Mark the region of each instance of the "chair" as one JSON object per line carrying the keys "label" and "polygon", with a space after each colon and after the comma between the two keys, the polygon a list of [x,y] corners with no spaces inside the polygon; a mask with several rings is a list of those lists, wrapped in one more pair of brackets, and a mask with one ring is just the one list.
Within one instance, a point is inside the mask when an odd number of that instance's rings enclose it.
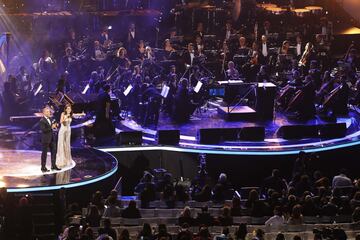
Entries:
{"label": "chair", "polygon": [[123,225],[128,226],[134,226],[141,225],[140,219],[135,219],[123,218]]}

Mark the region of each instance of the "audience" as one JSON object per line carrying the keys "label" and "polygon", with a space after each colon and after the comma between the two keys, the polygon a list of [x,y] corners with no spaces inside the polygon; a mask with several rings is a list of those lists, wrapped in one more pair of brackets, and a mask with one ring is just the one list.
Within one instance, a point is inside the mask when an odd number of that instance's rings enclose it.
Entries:
{"label": "audience", "polygon": [[151,227],[149,223],[144,223],[143,226],[142,230],[139,233],[137,237],[137,239],[146,240],[150,240],[154,239],[154,238]]}
{"label": "audience", "polygon": [[208,212],[208,208],[209,207],[205,206],[201,208],[201,213],[199,213],[196,219],[197,224],[201,226],[202,225],[208,226],[212,226],[214,223],[214,217]]}
{"label": "audience", "polygon": [[141,218],[141,215],[139,210],[136,206],[136,202],[133,200],[132,199],[129,203],[128,207],[123,210],[121,216],[121,217],[126,218]]}
{"label": "audience", "polygon": [[103,222],[104,227],[99,229],[99,233],[102,232],[104,234],[106,234],[114,239],[117,239],[117,234],[114,228],[111,227],[111,220],[109,218],[105,218]]}
{"label": "audience", "polygon": [[178,224],[181,226],[186,223],[187,224],[190,226],[194,226],[196,225],[196,221],[195,220],[191,215],[191,211],[189,207],[185,207],[178,219]]}
{"label": "audience", "polygon": [[345,187],[353,187],[353,185],[351,180],[348,176],[347,178],[346,171],[347,173],[346,169],[341,169],[339,173],[339,175],[334,176],[332,183],[332,187],[334,188]]}
{"label": "audience", "polygon": [[231,215],[231,211],[229,207],[225,206],[224,208],[223,206],[222,213],[218,218],[219,225],[224,226],[231,226],[233,223],[233,219]]}
{"label": "audience", "polygon": [[86,221],[88,225],[89,224],[90,227],[98,227],[100,226],[101,216],[97,207],[98,206],[92,205],[90,205],[88,213],[86,217]]}
{"label": "audience", "polygon": [[303,224],[303,216],[301,212],[302,210],[302,208],[300,204],[296,204],[292,209],[291,215],[290,216],[288,222],[289,225],[299,225]]}
{"label": "audience", "polygon": [[268,219],[265,223],[265,225],[273,227],[282,227],[285,222],[285,220],[282,214],[282,210],[280,206],[276,206],[274,209],[274,215]]}

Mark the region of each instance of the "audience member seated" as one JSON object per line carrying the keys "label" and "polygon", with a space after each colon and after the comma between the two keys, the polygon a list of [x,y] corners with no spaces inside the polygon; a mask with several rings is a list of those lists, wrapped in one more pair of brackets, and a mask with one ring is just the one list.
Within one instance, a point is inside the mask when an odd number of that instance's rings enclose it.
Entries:
{"label": "audience member seated", "polygon": [[130,235],[128,230],[126,229],[122,230],[122,231],[118,239],[119,240],[130,240]]}
{"label": "audience member seated", "polygon": [[206,206],[205,206],[201,208],[201,213],[199,213],[196,219],[196,221],[199,226],[203,225],[208,226],[212,226],[214,223],[214,219],[208,211],[208,207]]}
{"label": "audience member seated", "polygon": [[167,231],[167,228],[165,224],[159,224],[158,227],[157,234],[155,234],[154,239],[161,240],[171,240],[172,238],[171,233],[170,235]]}
{"label": "audience member seated", "polygon": [[201,202],[205,202],[210,201],[212,196],[211,195],[211,188],[210,186],[206,184],[201,190],[200,192],[194,194],[193,199],[196,201]]}
{"label": "audience member seated", "polygon": [[303,224],[303,216],[301,212],[301,205],[298,204],[293,207],[293,208],[290,216],[287,223],[290,225],[299,225]]}
{"label": "audience member seated", "polygon": [[189,225],[186,223],[182,225],[180,230],[178,234],[177,235],[176,239],[179,240],[192,240],[193,238],[193,234],[189,229]]}
{"label": "audience member seated", "polygon": [[121,210],[119,206],[117,204],[117,200],[114,196],[110,196],[107,200],[108,205],[107,206],[104,211],[103,216],[104,217],[113,218],[120,217],[121,215]]}
{"label": "audience member seated", "polygon": [[265,222],[266,227],[267,226],[274,227],[280,227],[284,225],[285,221],[285,220],[282,214],[282,210],[280,206],[276,206],[273,211],[274,215]]}
{"label": "audience member seated", "polygon": [[319,210],[314,202],[314,201],[310,195],[306,195],[304,201],[303,205],[302,206],[302,212],[304,216],[314,216],[318,215],[319,211]]}
{"label": "audience member seated", "polygon": [[222,214],[218,217],[218,221],[221,226],[231,226],[233,223],[233,219],[231,215],[231,211],[229,207],[225,206],[222,210]]}
{"label": "audience member seated", "polygon": [[245,223],[240,223],[239,226],[235,232],[234,236],[236,240],[245,240],[248,232],[247,231],[247,227]]}
{"label": "audience member seated", "polygon": [[355,208],[360,206],[360,191],[357,191],[354,195],[352,199],[350,201],[350,205],[352,210],[356,209]]}
{"label": "audience member seated", "polygon": [[313,189],[308,175],[302,175],[300,178],[299,182],[295,185],[295,191],[297,196],[299,197],[303,195],[304,193],[304,192],[308,191],[312,192]]}
{"label": "audience member seated", "polygon": [[283,233],[278,233],[275,239],[278,240],[285,240],[285,237]]}
{"label": "audience member seated", "polygon": [[196,225],[196,221],[195,220],[191,215],[191,211],[189,207],[185,207],[178,219],[178,224],[181,226],[186,223],[187,224],[190,226],[194,226]]}
{"label": "audience member seated", "polygon": [[111,220],[109,218],[105,218],[103,222],[104,227],[99,229],[99,234],[101,233],[106,234],[111,237],[115,240],[117,239],[117,234],[115,229],[111,227]]}
{"label": "audience member seated", "polygon": [[116,203],[115,201],[115,205],[121,208],[122,206],[121,200],[118,199],[118,192],[116,190],[112,190],[110,193],[110,194],[105,201],[105,205],[109,205],[109,199],[115,199]]}
{"label": "audience member seated", "polygon": [[100,213],[101,214],[103,213],[104,209],[104,201],[103,196],[101,192],[102,191],[96,191],[93,195],[92,199],[90,204],[93,205],[95,205]]}
{"label": "audience member seated", "polygon": [[95,240],[113,240],[117,238],[114,238],[108,234],[108,233],[103,230],[105,229],[100,228],[98,233],[99,235],[97,239]]}
{"label": "audience member seated", "polygon": [[253,235],[253,240],[264,240],[264,238],[265,232],[261,229],[256,229],[253,234],[254,236]]}
{"label": "audience member seated", "polygon": [[232,201],[231,214],[231,216],[241,216],[241,202],[240,198],[236,197],[234,197]]}
{"label": "audience member seated", "polygon": [[324,216],[336,216],[338,212],[338,206],[334,203],[334,201],[335,203],[334,198],[331,198],[327,203],[322,206],[321,211],[321,215]]}
{"label": "audience member seated", "polygon": [[128,207],[123,210],[121,216],[121,217],[126,218],[131,218],[135,219],[137,218],[141,218],[141,215],[139,210],[136,206],[136,202],[132,200],[129,203]]}
{"label": "audience member seated", "polygon": [[152,180],[154,178],[153,177],[149,172],[145,172],[143,177],[135,188],[135,192],[139,194],[141,202],[141,207],[143,208],[147,208],[149,204],[150,201],[154,201],[156,196],[156,190],[155,185]]}
{"label": "audience member seated", "polygon": [[90,205],[88,213],[85,220],[86,220],[87,224],[89,224],[90,227],[99,227],[100,225],[101,216],[97,207],[98,206],[92,205]]}
{"label": "audience member seated", "polygon": [[144,223],[143,226],[142,230],[139,233],[137,237],[137,239],[146,240],[153,240],[154,238],[154,236],[153,236],[151,227],[149,223]]}
{"label": "audience member seated", "polygon": [[265,179],[263,185],[263,191],[267,193],[268,189],[272,189],[279,193],[282,193],[286,191],[287,189],[287,185],[285,180],[281,178],[280,173],[281,172],[277,169],[273,169],[272,174],[272,175]]}
{"label": "audience member seated", "polygon": [[227,179],[227,175],[225,173],[221,173],[219,176],[218,181],[215,185],[212,191],[213,193],[213,194],[212,198],[214,202],[224,202],[224,201],[232,198],[233,196],[234,191],[233,190]]}
{"label": "audience member seated", "polygon": [[335,188],[336,188],[343,187],[341,188],[348,187],[353,187],[353,185],[351,180],[348,176],[347,178],[346,171],[347,173],[346,169],[341,169],[339,173],[339,175],[334,176],[332,183],[332,187]]}
{"label": "audience member seated", "polygon": [[352,217],[352,221],[355,222],[359,222],[360,220],[360,207],[356,207],[353,212]]}
{"label": "audience member seated", "polygon": [[216,240],[224,240],[233,239],[230,233],[230,231],[228,227],[224,227],[221,234],[214,237],[213,239]]}
{"label": "audience member seated", "polygon": [[269,213],[269,207],[267,203],[259,199],[259,195],[257,191],[253,189],[249,192],[249,196],[247,202],[246,200],[245,207],[249,209],[250,209],[250,215],[253,217],[258,217],[267,216]]}
{"label": "audience member seated", "polygon": [[90,227],[86,227],[84,231],[81,234],[81,235],[80,239],[83,240],[95,240],[95,234],[92,228]]}
{"label": "audience member seated", "polygon": [[205,226],[201,226],[203,227],[200,227],[199,231],[193,239],[196,240],[209,240],[211,239],[211,235],[207,227]]}

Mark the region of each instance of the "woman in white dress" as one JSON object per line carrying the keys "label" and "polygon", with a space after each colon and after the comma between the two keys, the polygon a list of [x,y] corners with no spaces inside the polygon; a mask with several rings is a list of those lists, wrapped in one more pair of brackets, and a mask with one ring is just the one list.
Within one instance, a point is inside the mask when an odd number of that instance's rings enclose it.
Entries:
{"label": "woman in white dress", "polygon": [[73,114],[71,105],[66,105],[63,112],[61,113],[60,122],[61,125],[58,134],[58,140],[57,149],[56,162],[58,167],[62,168],[70,166],[72,164],[71,147],[70,141],[71,137],[71,125]]}

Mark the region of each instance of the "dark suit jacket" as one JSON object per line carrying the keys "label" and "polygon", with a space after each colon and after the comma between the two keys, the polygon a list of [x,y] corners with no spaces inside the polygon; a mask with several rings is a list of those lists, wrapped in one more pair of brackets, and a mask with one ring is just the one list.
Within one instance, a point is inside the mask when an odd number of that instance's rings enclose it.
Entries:
{"label": "dark suit jacket", "polygon": [[[51,127],[45,117],[42,117],[39,123],[39,124],[41,131],[41,140],[42,144],[50,144],[53,139],[53,131]],[[52,121],[51,117],[50,120]]]}

